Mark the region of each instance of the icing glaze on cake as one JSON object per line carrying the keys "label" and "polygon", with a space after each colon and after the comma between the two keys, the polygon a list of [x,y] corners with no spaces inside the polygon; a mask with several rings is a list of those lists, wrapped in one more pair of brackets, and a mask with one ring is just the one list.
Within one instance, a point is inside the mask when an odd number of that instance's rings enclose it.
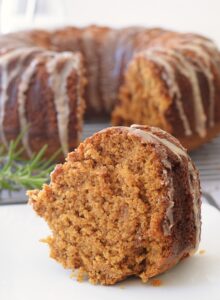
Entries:
{"label": "icing glaze on cake", "polygon": [[[220,63],[219,52],[214,43],[206,38],[195,34],[178,33],[158,28],[131,27],[120,29],[113,29],[106,27],[91,26],[83,28],[69,27],[52,31],[40,30],[14,33],[0,36],[0,76],[1,80],[0,99],[0,131],[2,143],[7,147],[9,140],[15,137],[22,130],[29,125],[30,130],[23,138],[23,143],[27,153],[31,155],[47,141],[52,152],[60,146],[65,154],[79,140],[84,104],[80,99],[84,96],[86,104],[86,119],[108,118],[111,114],[113,125],[130,125],[134,123],[145,124],[159,127],[173,134],[189,149],[193,149],[214,137],[220,130],[220,109],[219,105],[220,85]],[[12,106],[13,101],[15,110],[10,122],[6,119],[6,115]],[[42,128],[46,127],[47,132],[36,127],[37,119],[47,122]],[[77,52],[81,52],[80,63],[73,66],[78,56]],[[36,115],[32,119],[29,112],[34,106]],[[40,117],[41,112],[40,107],[46,106],[43,110],[44,118]],[[66,66],[59,65],[67,58]],[[41,106],[40,101],[46,103]],[[72,129],[68,128],[71,123]],[[33,96],[31,100],[29,94]]]}

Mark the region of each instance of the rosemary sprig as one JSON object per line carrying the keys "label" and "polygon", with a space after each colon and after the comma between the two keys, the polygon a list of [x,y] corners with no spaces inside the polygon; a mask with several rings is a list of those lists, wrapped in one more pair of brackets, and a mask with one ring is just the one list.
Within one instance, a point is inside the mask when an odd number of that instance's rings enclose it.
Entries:
{"label": "rosemary sprig", "polygon": [[23,159],[22,155],[24,152],[24,148],[20,146],[20,142],[24,133],[21,133],[17,138],[17,139],[10,142],[8,150],[6,152],[3,146],[0,147],[0,192],[4,190],[12,191],[16,191],[23,188],[25,189],[40,188],[44,182],[45,184],[49,179],[49,175],[54,167],[54,162],[55,158],[60,154],[60,150],[55,153],[50,159],[45,160],[44,155],[48,145],[43,146],[39,152],[29,159]]}

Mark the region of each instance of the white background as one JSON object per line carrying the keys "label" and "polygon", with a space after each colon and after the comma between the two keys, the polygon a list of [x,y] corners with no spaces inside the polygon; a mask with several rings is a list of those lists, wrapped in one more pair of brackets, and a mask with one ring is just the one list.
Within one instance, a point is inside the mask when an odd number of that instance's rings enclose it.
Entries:
{"label": "white background", "polygon": [[120,26],[135,25],[160,26],[181,31],[190,31],[204,34],[212,38],[220,44],[220,0],[111,0],[107,1],[103,0],[37,0],[37,16],[33,19],[24,15],[25,7],[27,8],[27,2],[34,3],[34,0],[0,0],[2,2],[1,19],[1,27],[3,32],[23,28],[53,26],[65,24],[84,25],[93,23],[119,27]]}

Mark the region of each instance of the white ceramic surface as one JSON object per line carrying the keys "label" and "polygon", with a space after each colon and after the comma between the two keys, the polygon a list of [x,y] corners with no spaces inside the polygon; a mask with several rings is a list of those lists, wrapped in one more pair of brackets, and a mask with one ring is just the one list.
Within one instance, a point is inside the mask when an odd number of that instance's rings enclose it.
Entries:
{"label": "white ceramic surface", "polygon": [[203,218],[202,241],[199,248],[206,251],[202,255],[198,253],[191,258],[184,261],[168,272],[158,277],[162,282],[162,286],[156,287],[149,284],[143,284],[137,279],[129,279],[113,287],[93,286],[86,281],[82,283],[78,283],[75,279],[70,279],[70,270],[65,270],[58,264],[48,257],[48,249],[46,245],[39,242],[39,239],[48,235],[49,231],[43,220],[36,216],[29,206],[23,205],[18,206],[4,206],[0,207],[0,300],[59,300],[79,300],[83,299],[94,300],[102,299],[106,300],[133,299],[150,299],[154,300],[161,299],[177,300],[186,299],[212,300],[219,299],[220,291],[220,241],[219,237],[220,219],[220,213],[214,208],[207,205],[203,205]]}

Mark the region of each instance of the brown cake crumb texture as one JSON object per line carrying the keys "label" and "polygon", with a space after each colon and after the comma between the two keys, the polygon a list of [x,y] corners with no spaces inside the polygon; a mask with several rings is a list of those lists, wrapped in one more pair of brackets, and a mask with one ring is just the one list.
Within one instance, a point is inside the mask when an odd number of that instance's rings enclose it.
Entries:
{"label": "brown cake crumb texture", "polygon": [[[57,165],[51,176],[51,183],[44,186],[42,190],[28,191],[30,201],[35,211],[46,220],[53,234],[46,240],[50,247],[50,255],[65,267],[74,270],[79,268],[79,278],[85,272],[89,278],[90,282],[111,285],[128,277],[134,275],[139,277],[145,282],[150,278],[168,269],[174,265],[182,258],[188,255],[197,247],[196,234],[198,229],[195,225],[196,220],[193,211],[192,195],[190,195],[185,179],[187,176],[184,158],[182,163],[167,149],[167,160],[172,164],[172,170],[165,168],[160,153],[164,153],[166,147],[161,145],[162,152],[156,150],[157,146],[152,142],[143,141],[141,137],[129,131],[127,127],[114,127],[100,132],[89,138],[73,152],[69,154],[65,163]],[[172,191],[164,176],[167,171],[174,181],[174,190],[173,224],[168,224],[167,213],[170,208],[169,196]],[[200,202],[197,198],[198,215],[200,211]],[[169,135],[160,131],[164,139]],[[150,131],[148,126],[140,132]]]}
{"label": "brown cake crumb texture", "polygon": [[158,287],[162,285],[163,283],[161,280],[157,279],[152,279],[150,282],[151,285],[155,287]]}

